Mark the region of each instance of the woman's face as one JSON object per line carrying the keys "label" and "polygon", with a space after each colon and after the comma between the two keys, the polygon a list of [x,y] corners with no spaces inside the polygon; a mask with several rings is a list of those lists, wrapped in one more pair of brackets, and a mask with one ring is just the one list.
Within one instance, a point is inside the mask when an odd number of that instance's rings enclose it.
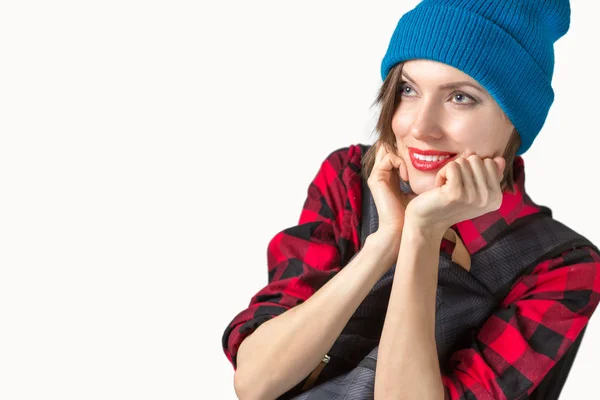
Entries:
{"label": "woman's face", "polygon": [[[400,102],[392,118],[392,129],[394,133],[399,154],[407,163],[410,186],[417,195],[434,188],[435,176],[444,164],[457,157],[475,154],[483,158],[502,156],[513,131],[513,126],[497,103],[482,86],[468,75],[457,69],[446,64],[429,60],[419,59],[404,62],[399,90],[401,97]],[[419,160],[424,153],[451,153],[450,157],[430,155],[424,160]]]}

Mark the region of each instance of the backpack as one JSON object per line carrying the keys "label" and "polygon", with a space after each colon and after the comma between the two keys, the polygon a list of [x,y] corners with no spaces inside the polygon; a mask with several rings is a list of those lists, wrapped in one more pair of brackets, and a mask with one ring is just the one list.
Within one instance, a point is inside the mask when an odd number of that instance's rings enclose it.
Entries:
{"label": "backpack", "polygon": [[[478,329],[493,312],[507,295],[513,283],[519,276],[528,274],[544,259],[554,258],[566,250],[589,246],[598,251],[597,247],[584,237],[552,218],[552,211],[542,205],[542,212],[522,218],[511,225],[510,234],[500,237],[472,256],[472,266],[485,265],[489,268],[473,268],[469,272],[451,260],[451,256],[441,251],[439,260],[438,285],[436,296],[436,325],[435,332],[438,355],[443,372],[449,356],[456,350],[468,346]],[[310,400],[360,400],[373,399],[378,345],[383,326],[395,270],[395,264],[377,282],[352,316],[324,359],[311,376],[277,399]],[[529,398],[535,400],[548,400],[557,399],[565,382],[585,332],[585,327],[570,348],[548,373]],[[369,234],[378,229],[378,218],[375,204],[365,179],[362,179],[362,194],[361,247]],[[361,145],[364,154],[368,147]]]}

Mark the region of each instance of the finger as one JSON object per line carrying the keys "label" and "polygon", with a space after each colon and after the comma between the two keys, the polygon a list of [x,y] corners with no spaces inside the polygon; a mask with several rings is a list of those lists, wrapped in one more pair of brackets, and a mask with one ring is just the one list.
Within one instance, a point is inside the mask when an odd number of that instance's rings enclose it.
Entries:
{"label": "finger", "polygon": [[481,157],[474,155],[476,156],[470,156],[468,159],[471,169],[473,173],[473,177],[475,186],[480,194],[485,194],[487,190],[491,189],[488,182],[488,173],[485,167],[484,162]]}
{"label": "finger", "polygon": [[443,166],[437,174],[435,179],[434,186],[436,188],[443,186],[447,181],[447,170],[449,165],[455,162],[451,161]]}
{"label": "finger", "polygon": [[463,176],[463,187],[470,187],[474,188],[475,186],[474,174],[471,167],[471,161],[464,157],[460,157],[455,160],[457,164],[461,167],[461,172]]}
{"label": "finger", "polygon": [[504,172],[506,168],[506,159],[505,159],[502,157],[498,157],[494,158],[494,160],[496,163],[498,167],[499,174],[498,179],[500,181],[502,179]]}
{"label": "finger", "polygon": [[456,161],[460,167],[460,171],[462,176],[462,188],[463,192],[466,197],[466,201],[469,205],[475,202],[478,196],[478,190],[475,183],[474,179],[474,175],[469,161],[463,157],[459,157]]}
{"label": "finger", "polygon": [[401,157],[395,154],[390,153],[386,156],[388,157],[392,167],[396,169],[397,169],[401,179],[406,182],[409,180],[408,175],[408,171],[407,166],[405,160]]}
{"label": "finger", "polygon": [[499,169],[497,165],[492,158],[486,158],[484,161],[484,165],[486,172],[487,180],[487,184],[490,189],[495,189],[499,184],[501,180],[498,173]]}
{"label": "finger", "polygon": [[446,185],[457,188],[462,190],[462,179],[460,170],[460,166],[456,163],[456,159],[443,166],[436,176],[434,187],[440,187]]}
{"label": "finger", "polygon": [[435,184],[434,182],[434,187],[440,187],[447,183],[448,178],[447,175],[447,170],[451,164],[455,164],[455,160],[453,160],[444,165],[436,175]]}
{"label": "finger", "polygon": [[455,198],[459,197],[463,190],[463,183],[462,169],[460,165],[455,161],[454,161],[447,164],[446,175],[446,185],[449,187],[447,188],[456,194]]}
{"label": "finger", "polygon": [[377,147],[375,159],[375,164],[376,166],[379,162],[380,163],[387,151],[386,150],[385,145],[383,142],[379,141],[377,143]]}
{"label": "finger", "polygon": [[393,169],[397,169],[400,175],[403,180],[408,181],[408,171],[406,163],[404,159],[398,155],[392,150],[386,150],[381,153],[383,154],[378,168],[384,170],[389,171]]}
{"label": "finger", "polygon": [[484,164],[487,171],[488,178],[488,186],[493,189],[497,188],[503,177],[504,170],[506,162],[503,157],[497,157],[493,159],[488,158],[484,160]]}
{"label": "finger", "polygon": [[[478,205],[486,207],[493,197],[492,194],[494,192],[494,188],[489,184],[490,178],[487,170],[485,166],[484,161],[478,156],[471,156],[468,160],[471,166],[473,172],[477,193],[479,198]],[[499,187],[498,183],[495,185]],[[486,160],[490,160],[488,157]]]}

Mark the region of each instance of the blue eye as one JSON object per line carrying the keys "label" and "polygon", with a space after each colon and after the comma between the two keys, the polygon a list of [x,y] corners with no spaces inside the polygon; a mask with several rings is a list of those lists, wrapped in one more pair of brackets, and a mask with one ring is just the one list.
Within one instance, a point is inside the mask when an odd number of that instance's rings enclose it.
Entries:
{"label": "blue eye", "polygon": [[407,93],[405,89],[407,88],[411,90],[413,89],[410,86],[403,84],[400,85],[400,90],[402,94],[402,95],[407,94]]}
{"label": "blue eye", "polygon": [[470,99],[471,101],[467,103],[461,102],[459,99],[459,102],[455,104],[464,105],[471,105],[477,103],[477,101],[472,97],[464,93],[460,92],[457,93],[452,95],[453,99],[456,99],[458,95],[459,96]]}

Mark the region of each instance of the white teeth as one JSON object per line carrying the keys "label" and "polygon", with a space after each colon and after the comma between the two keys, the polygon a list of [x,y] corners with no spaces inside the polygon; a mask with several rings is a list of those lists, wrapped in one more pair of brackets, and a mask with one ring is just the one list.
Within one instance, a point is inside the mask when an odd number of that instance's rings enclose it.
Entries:
{"label": "white teeth", "polygon": [[443,160],[448,158],[452,156],[449,155],[445,155],[441,156],[435,155],[436,156],[428,155],[423,155],[415,153],[414,152],[415,158],[416,158],[420,160],[431,162],[435,162]]}

